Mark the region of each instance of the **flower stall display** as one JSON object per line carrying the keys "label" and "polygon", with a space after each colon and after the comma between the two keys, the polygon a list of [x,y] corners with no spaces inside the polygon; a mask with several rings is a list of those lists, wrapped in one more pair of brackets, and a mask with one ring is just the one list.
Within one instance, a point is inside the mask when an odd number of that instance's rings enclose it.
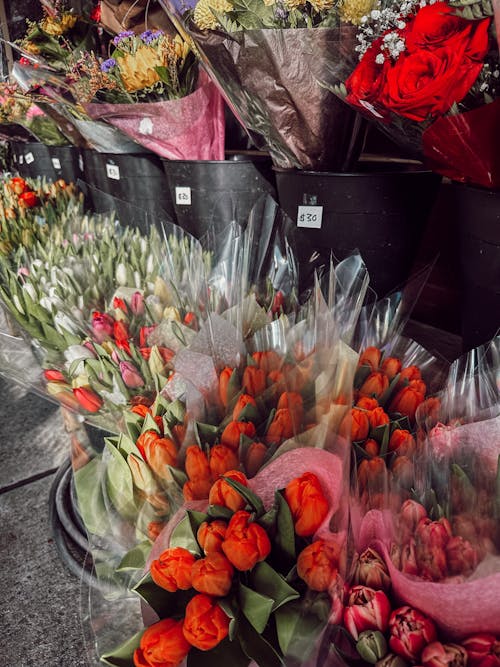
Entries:
{"label": "flower stall display", "polygon": [[458,2],[436,1],[396,3],[388,0],[369,7],[358,23],[355,47],[344,51],[344,63],[331,62],[328,75],[321,81],[400,143],[424,158],[434,170],[454,180],[490,187],[499,187],[496,153],[495,130],[499,107],[498,103],[500,63],[494,28],[491,4],[469,3],[479,11],[473,16],[460,8],[467,5]]}

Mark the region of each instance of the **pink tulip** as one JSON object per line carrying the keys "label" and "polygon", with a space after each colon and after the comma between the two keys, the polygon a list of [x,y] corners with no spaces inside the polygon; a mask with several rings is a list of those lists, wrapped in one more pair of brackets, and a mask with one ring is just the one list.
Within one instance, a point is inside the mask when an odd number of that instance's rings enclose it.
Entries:
{"label": "pink tulip", "polygon": [[438,581],[447,575],[447,563],[445,550],[447,543],[451,536],[451,528],[448,522],[444,517],[437,521],[432,521],[427,517],[420,520],[415,531],[416,549],[416,559],[419,570],[419,574],[422,578],[434,581]]}
{"label": "pink tulip", "polygon": [[478,563],[478,554],[476,550],[469,541],[460,536],[452,536],[447,543],[445,550],[449,574],[454,575],[469,575],[476,567]]}
{"label": "pink tulip", "polygon": [[436,640],[436,630],[433,622],[421,612],[408,606],[404,606],[393,611],[389,620],[389,630],[390,634],[389,645],[392,651],[402,657],[412,662],[418,661],[425,646],[430,643]]}
{"label": "pink tulip", "polygon": [[95,340],[100,343],[113,335],[114,320],[109,314],[95,311],[92,316],[92,327]]}
{"label": "pink tulip", "polygon": [[438,640],[427,645],[424,649],[421,656],[421,665],[424,667],[466,667],[467,663],[467,653],[464,647],[452,643],[448,644],[442,644]]}
{"label": "pink tulip", "polygon": [[402,504],[399,516],[400,524],[404,530],[405,530],[412,536],[420,520],[427,517],[427,511],[423,505],[413,500],[409,499]]}
{"label": "pink tulip", "polygon": [[123,380],[127,387],[132,388],[136,388],[144,386],[144,380],[133,363],[126,361],[119,361],[120,372]]}
{"label": "pink tulip", "polygon": [[417,565],[415,550],[415,540],[411,537],[403,546],[401,550],[401,571],[406,574],[417,575],[419,574],[419,569]]}
{"label": "pink tulip", "polygon": [[132,295],[130,302],[130,306],[131,310],[134,315],[143,315],[145,311],[144,298],[141,292],[137,291]]}
{"label": "pink tulip", "polygon": [[344,612],[344,625],[356,641],[359,637],[359,634],[366,630],[379,630],[383,632],[387,629],[391,608],[389,600],[383,591],[374,589],[359,585],[351,588],[348,595],[347,602]]}
{"label": "pink tulip", "polygon": [[486,633],[479,633],[469,637],[462,642],[463,647],[467,650],[468,662],[469,667],[500,667],[500,640],[493,635]]}
{"label": "pink tulip", "polygon": [[360,555],[355,565],[353,576],[353,584],[365,586],[374,589],[388,591],[391,585],[391,579],[384,561],[378,553],[374,549],[368,548]]}

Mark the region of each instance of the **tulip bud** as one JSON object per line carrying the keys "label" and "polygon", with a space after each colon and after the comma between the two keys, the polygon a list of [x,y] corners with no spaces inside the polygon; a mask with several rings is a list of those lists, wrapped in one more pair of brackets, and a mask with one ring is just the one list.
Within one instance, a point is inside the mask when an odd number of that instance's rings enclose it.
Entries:
{"label": "tulip bud", "polygon": [[238,457],[232,449],[224,445],[215,445],[210,449],[209,456],[209,463],[212,479],[216,480],[227,472],[238,468],[239,462]]}
{"label": "tulip bud", "polygon": [[406,416],[413,421],[415,417],[416,408],[424,401],[424,395],[410,386],[407,386],[402,389],[395,395],[391,401],[388,409],[389,413],[398,413]]}
{"label": "tulip bud", "polygon": [[150,352],[148,360],[148,365],[152,375],[157,375],[162,374],[165,369],[165,363],[163,358],[157,346],[153,345],[150,349]]}
{"label": "tulip bud", "polygon": [[388,653],[387,655],[376,663],[376,667],[408,667],[408,664],[399,656],[393,653]]}
{"label": "tulip bud", "polygon": [[245,461],[245,468],[248,476],[251,477],[255,476],[262,466],[268,451],[266,445],[261,442],[252,442],[249,446],[246,452]]}
{"label": "tulip bud", "polygon": [[426,616],[422,612],[408,606],[403,606],[393,611],[390,616],[389,623],[389,630],[390,634],[389,645],[393,652],[407,660],[414,663],[418,661],[425,646],[430,643],[436,640],[436,629],[434,623]]}
{"label": "tulip bud", "polygon": [[101,398],[93,391],[89,388],[83,387],[78,387],[73,389],[73,393],[77,400],[80,405],[86,410],[93,413],[98,412],[102,406],[103,402]]}
{"label": "tulip bud", "polygon": [[500,640],[491,634],[485,633],[479,633],[469,637],[462,642],[463,647],[467,650],[469,667],[500,667]]}
{"label": "tulip bud", "polygon": [[407,489],[411,488],[414,482],[414,466],[412,461],[406,456],[397,456],[392,461],[390,469],[393,475],[394,480],[402,487]]}
{"label": "tulip bud", "polygon": [[119,364],[120,373],[124,382],[127,387],[132,388],[138,388],[144,386],[145,382],[141,375],[135,366],[132,362],[124,361],[120,361]]}
{"label": "tulip bud", "polygon": [[263,393],[266,388],[266,373],[261,369],[254,366],[247,366],[244,371],[242,381],[242,385],[245,391],[252,396],[256,397]]}
{"label": "tulip bud", "polygon": [[224,477],[215,481],[210,490],[209,497],[209,504],[228,508],[235,512],[243,509],[246,505],[246,501],[242,495],[225,480],[228,478],[237,482],[243,486],[248,486],[248,482],[244,474],[236,470],[230,470],[225,473]]}
{"label": "tulip bud", "polygon": [[367,415],[371,428],[375,429],[376,428],[384,425],[389,424],[390,420],[384,409],[380,407],[375,408],[375,409],[368,411]]}
{"label": "tulip bud", "polygon": [[389,357],[384,360],[381,366],[381,370],[386,373],[391,381],[401,370],[402,366],[401,361],[397,358],[393,357]]}
{"label": "tulip bud", "polygon": [[371,664],[375,664],[387,654],[387,643],[383,634],[379,631],[368,630],[361,633],[356,644],[356,649],[361,658]]}
{"label": "tulip bud", "polygon": [[384,633],[387,628],[391,611],[391,606],[389,600],[384,592],[380,590],[376,591],[370,588],[362,586],[353,586],[349,592],[346,606],[344,610],[344,625],[356,641],[359,637],[360,633],[366,630],[379,630]]}
{"label": "tulip bud", "polygon": [[373,410],[379,406],[377,399],[370,397],[363,396],[359,398],[355,406],[361,409],[368,411]]}
{"label": "tulip bud", "polygon": [[167,306],[163,311],[163,319],[169,321],[181,322],[180,314],[178,309],[172,306]]}
{"label": "tulip bud", "polygon": [[231,421],[225,428],[220,437],[221,443],[236,451],[239,448],[241,435],[243,435],[252,439],[256,433],[255,425],[251,422],[245,422]]}
{"label": "tulip bud", "polygon": [[391,434],[388,447],[390,452],[395,452],[399,455],[412,456],[416,449],[416,445],[415,440],[408,430],[400,429],[395,429]]}
{"label": "tulip bud", "polygon": [[360,555],[355,565],[352,579],[354,584],[368,587],[377,590],[389,591],[391,584],[391,579],[384,561],[380,555],[373,548],[368,548]]}
{"label": "tulip bud", "polygon": [[142,293],[136,290],[132,295],[130,302],[130,306],[131,310],[134,315],[139,316],[143,315],[145,311],[144,298]]}
{"label": "tulip bud", "polygon": [[379,367],[381,356],[381,351],[376,347],[372,346],[365,349],[361,355],[359,359],[358,366],[366,366],[370,367],[371,371],[377,371]]}
{"label": "tulip bud", "polygon": [[157,276],[155,281],[154,288],[154,296],[158,296],[162,303],[167,305],[172,302],[172,296],[171,291],[165,281],[161,277]]}
{"label": "tulip bud", "polygon": [[351,442],[357,442],[365,440],[368,436],[370,426],[367,414],[364,410],[353,408],[344,417],[340,426],[340,433],[346,437],[350,436]]}
{"label": "tulip bud", "polygon": [[421,656],[421,665],[424,667],[466,667],[467,663],[467,652],[463,647],[453,643],[443,644],[438,640],[427,645],[424,649]]}
{"label": "tulip bud", "polygon": [[427,511],[423,505],[413,500],[409,499],[402,504],[399,515],[400,525],[407,531],[409,535],[413,535],[420,520],[427,517]]}
{"label": "tulip bud", "polygon": [[372,372],[366,379],[360,388],[359,391],[360,396],[374,397],[378,398],[389,388],[389,380],[385,373],[379,372]]}
{"label": "tulip bud", "polygon": [[452,536],[448,541],[445,548],[448,570],[450,575],[461,575],[468,576],[474,571],[478,563],[478,552],[469,541],[459,536]]}
{"label": "tulip bud", "polygon": [[119,263],[116,268],[116,280],[119,285],[124,286],[126,285],[128,281],[127,276],[127,270],[125,264],[121,263]]}
{"label": "tulip bud", "polygon": [[214,520],[209,523],[204,521],[197,530],[197,540],[206,555],[207,554],[222,551],[222,544],[225,538],[227,527],[227,523],[221,520]]}
{"label": "tulip bud", "polygon": [[247,394],[242,394],[238,399],[234,407],[232,417],[233,420],[236,421],[239,419],[240,415],[247,405],[253,406],[257,411],[257,404],[254,398]]}
{"label": "tulip bud", "polygon": [[304,549],[299,555],[297,561],[297,574],[307,585],[312,590],[321,592],[329,590],[331,584],[336,578],[338,574],[340,549],[334,541],[328,541],[320,539],[315,541]]}

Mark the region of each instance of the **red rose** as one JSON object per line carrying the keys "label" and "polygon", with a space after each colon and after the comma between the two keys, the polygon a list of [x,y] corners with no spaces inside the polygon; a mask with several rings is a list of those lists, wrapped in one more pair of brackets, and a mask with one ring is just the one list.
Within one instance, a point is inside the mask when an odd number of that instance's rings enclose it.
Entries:
{"label": "red rose", "polygon": [[390,62],[386,60],[382,65],[378,64],[375,59],[380,52],[380,47],[382,43],[382,38],[379,38],[374,41],[350,76],[345,82],[345,86],[348,92],[346,102],[353,105],[372,112],[373,115],[380,118],[383,114],[383,110],[379,108],[377,101],[380,95],[385,79],[385,70],[390,66]]}

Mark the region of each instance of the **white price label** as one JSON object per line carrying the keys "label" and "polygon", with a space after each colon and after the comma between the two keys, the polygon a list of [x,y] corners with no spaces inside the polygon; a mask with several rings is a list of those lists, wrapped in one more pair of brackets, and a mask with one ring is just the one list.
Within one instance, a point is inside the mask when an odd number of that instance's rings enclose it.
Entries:
{"label": "white price label", "polygon": [[30,152],[26,154],[25,153],[24,159],[25,157],[25,162],[28,164],[30,164],[35,161],[33,160],[35,159],[32,153]]}
{"label": "white price label", "polygon": [[120,180],[120,171],[118,166],[112,164],[106,163],[106,171],[108,178],[115,180]]}
{"label": "white price label", "polygon": [[24,161],[24,157],[21,153],[21,155],[19,155],[19,164],[22,165]]}
{"label": "white price label", "polygon": [[78,161],[78,165],[81,172],[85,171],[84,170],[84,163],[83,158],[81,154],[79,154]]}
{"label": "white price label", "polygon": [[297,215],[297,226],[299,227],[317,229],[321,229],[322,223],[323,206],[308,206],[304,205],[302,206],[298,206]]}
{"label": "white price label", "polygon": [[61,169],[61,164],[59,159],[54,157],[52,158],[52,162],[54,169]]}
{"label": "white price label", "polygon": [[175,188],[176,204],[181,205],[191,205],[191,187],[184,187],[176,186]]}

